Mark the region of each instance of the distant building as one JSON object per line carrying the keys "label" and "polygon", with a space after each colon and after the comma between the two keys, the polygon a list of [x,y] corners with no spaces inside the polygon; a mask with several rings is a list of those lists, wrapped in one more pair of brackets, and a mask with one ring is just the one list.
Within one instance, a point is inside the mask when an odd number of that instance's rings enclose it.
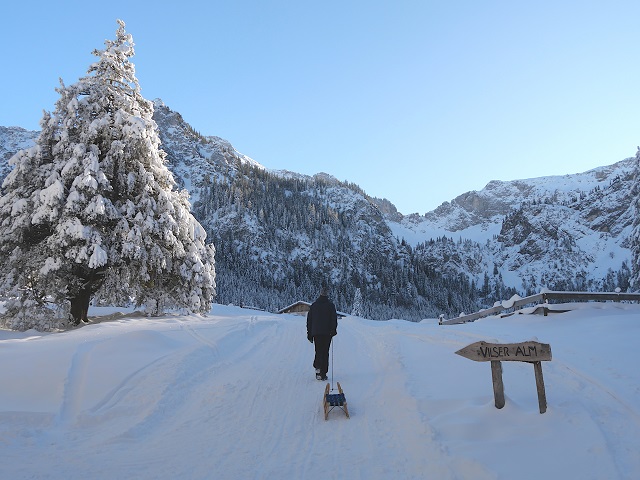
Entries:
{"label": "distant building", "polygon": [[[299,315],[306,316],[306,315],[310,309],[311,303],[303,301],[299,301],[282,309],[277,312],[279,314],[295,314]],[[337,315],[339,319],[347,316],[347,314],[339,311],[337,311]]]}
{"label": "distant building", "polygon": [[306,315],[310,309],[311,303],[302,301],[299,301],[282,309],[277,312],[279,314],[289,313],[301,315]]}

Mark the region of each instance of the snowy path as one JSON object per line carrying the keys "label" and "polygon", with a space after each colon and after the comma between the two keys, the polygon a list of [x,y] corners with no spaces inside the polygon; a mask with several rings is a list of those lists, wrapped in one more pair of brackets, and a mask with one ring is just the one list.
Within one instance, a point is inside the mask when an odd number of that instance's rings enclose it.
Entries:
{"label": "snowy path", "polygon": [[[0,478],[120,478],[253,479],[286,478],[314,479],[429,478],[445,479],[544,478],[588,478],[631,479],[640,477],[640,375],[629,361],[635,354],[634,339],[640,334],[639,309],[594,313],[588,321],[566,313],[562,321],[526,316],[521,319],[490,319],[467,326],[444,327],[428,322],[375,322],[349,317],[341,320],[334,344],[334,378],[344,387],[352,419],[335,409],[324,422],[321,404],[325,383],[315,380],[312,366],[313,348],[306,340],[305,319],[217,306],[210,318],[178,317],[110,321],[55,335],[4,333],[0,341],[0,384],[5,386],[0,402]],[[552,344],[554,360],[543,365],[550,409],[545,415],[539,415],[531,365],[511,362],[503,368],[508,405],[501,411],[494,408],[488,364],[472,362],[452,353],[476,340],[523,341],[536,336]],[[604,355],[593,346],[600,341],[611,346],[616,355]]]}

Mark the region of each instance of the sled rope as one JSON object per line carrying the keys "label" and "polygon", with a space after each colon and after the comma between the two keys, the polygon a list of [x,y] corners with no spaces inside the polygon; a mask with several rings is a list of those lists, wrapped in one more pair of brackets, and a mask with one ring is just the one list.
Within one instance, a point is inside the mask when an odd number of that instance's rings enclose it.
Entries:
{"label": "sled rope", "polygon": [[333,349],[333,345],[335,341],[335,336],[331,344],[331,391],[335,390],[334,389],[333,385],[334,377],[334,362]]}

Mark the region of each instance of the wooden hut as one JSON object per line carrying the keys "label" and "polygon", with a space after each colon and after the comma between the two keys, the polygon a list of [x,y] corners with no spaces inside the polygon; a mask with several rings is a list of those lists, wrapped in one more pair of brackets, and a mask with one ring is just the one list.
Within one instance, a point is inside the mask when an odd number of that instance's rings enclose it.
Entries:
{"label": "wooden hut", "polygon": [[[277,312],[279,314],[285,314],[285,313],[301,315],[306,316],[310,309],[311,303],[302,301],[299,301],[282,309]],[[337,315],[339,319],[344,318],[348,314],[338,311],[337,310]]]}
{"label": "wooden hut", "polygon": [[289,313],[301,315],[306,315],[310,309],[311,303],[302,301],[299,301],[282,309],[277,312],[279,314]]}

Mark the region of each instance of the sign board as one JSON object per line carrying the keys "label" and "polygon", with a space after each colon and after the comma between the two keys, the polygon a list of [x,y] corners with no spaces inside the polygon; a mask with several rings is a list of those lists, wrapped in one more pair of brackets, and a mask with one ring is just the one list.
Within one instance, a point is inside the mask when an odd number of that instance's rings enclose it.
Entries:
{"label": "sign board", "polygon": [[546,395],[541,365],[541,361],[550,361],[552,357],[550,345],[533,341],[511,344],[496,344],[480,341],[469,345],[455,352],[455,353],[473,361],[486,362],[491,362],[491,367],[495,404],[496,408],[502,409],[505,405],[504,387],[502,377],[502,361],[513,361],[530,362],[534,367],[540,414],[545,413],[547,408]]}
{"label": "sign board", "polygon": [[455,353],[473,361],[523,361],[527,362],[550,361],[552,358],[550,345],[532,341],[512,344],[495,344],[481,341],[469,345],[455,352]]}

